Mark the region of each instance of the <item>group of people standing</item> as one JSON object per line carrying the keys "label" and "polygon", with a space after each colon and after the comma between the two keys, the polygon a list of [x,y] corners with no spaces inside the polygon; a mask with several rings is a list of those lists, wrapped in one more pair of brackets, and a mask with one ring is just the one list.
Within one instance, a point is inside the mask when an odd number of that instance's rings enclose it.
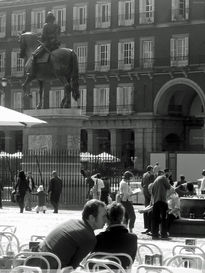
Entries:
{"label": "group of people standing", "polygon": [[[36,205],[35,210],[38,214],[42,210],[44,214],[46,210],[46,203],[47,195],[48,195],[51,203],[54,208],[54,213],[58,213],[58,209],[59,201],[62,190],[62,181],[58,176],[56,171],[52,171],[52,176],[49,182],[48,192],[46,192],[43,185],[36,186],[31,172],[28,172],[27,177],[23,170],[22,170],[20,171],[19,171],[16,179],[16,183],[14,187],[16,199],[16,201],[18,204],[20,209],[20,213],[23,213],[24,209],[28,211],[32,211],[32,195],[37,195],[38,200],[37,203],[37,207]],[[37,191],[35,192],[36,187]]]}

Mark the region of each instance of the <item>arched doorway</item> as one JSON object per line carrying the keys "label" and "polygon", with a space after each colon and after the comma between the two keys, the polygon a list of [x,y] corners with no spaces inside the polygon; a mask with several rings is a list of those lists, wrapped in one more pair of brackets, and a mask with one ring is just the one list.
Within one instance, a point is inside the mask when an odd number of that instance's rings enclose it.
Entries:
{"label": "arched doorway", "polygon": [[191,150],[196,151],[204,148],[204,143],[203,139],[204,135],[204,130],[202,130],[204,123],[205,113],[204,115],[205,103],[205,96],[204,92],[200,86],[192,80],[185,78],[176,78],[169,81],[162,86],[158,92],[155,98],[154,103],[154,114],[160,119],[161,143],[162,143],[161,150],[171,151],[182,150]]}

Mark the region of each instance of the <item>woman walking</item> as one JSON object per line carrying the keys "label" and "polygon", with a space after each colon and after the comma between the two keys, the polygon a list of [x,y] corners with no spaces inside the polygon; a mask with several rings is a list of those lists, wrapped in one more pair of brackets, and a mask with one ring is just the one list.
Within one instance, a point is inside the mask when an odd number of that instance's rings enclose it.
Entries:
{"label": "woman walking", "polygon": [[28,181],[26,178],[25,174],[23,170],[22,170],[20,171],[19,172],[17,182],[15,186],[16,198],[16,200],[20,208],[20,213],[23,213],[24,207],[24,199],[26,192],[27,191],[29,190],[29,186]]}
{"label": "woman walking", "polygon": [[130,171],[126,171],[123,175],[120,184],[119,188],[120,194],[121,202],[125,209],[125,215],[124,224],[129,225],[129,230],[131,233],[134,227],[135,220],[136,218],[134,208],[132,202],[132,197],[133,193],[129,184],[131,179],[134,177],[132,173]]}

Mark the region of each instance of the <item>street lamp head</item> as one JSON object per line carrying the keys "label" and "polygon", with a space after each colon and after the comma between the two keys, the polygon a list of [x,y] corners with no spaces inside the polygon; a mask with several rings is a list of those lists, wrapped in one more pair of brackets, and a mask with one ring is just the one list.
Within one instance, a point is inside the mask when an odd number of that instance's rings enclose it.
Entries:
{"label": "street lamp head", "polygon": [[2,78],[1,83],[3,88],[5,88],[7,85],[7,79],[6,78]]}

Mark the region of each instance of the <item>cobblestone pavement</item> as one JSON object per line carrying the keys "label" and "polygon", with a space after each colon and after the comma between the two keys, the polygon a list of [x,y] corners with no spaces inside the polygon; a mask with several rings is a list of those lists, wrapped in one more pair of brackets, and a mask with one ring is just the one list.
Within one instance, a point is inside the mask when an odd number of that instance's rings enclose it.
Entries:
{"label": "cobblestone pavement", "polygon": [[[22,214],[19,213],[19,207],[5,207],[5,205],[1,211],[0,209],[0,225],[15,225],[17,228],[16,234],[19,239],[21,244],[28,243],[30,240],[31,235],[46,235],[57,225],[68,219],[81,218],[81,209],[75,210],[63,209],[65,210],[60,210],[58,214],[53,214],[52,208],[48,208],[45,214],[41,213],[38,214],[33,211],[26,211]],[[163,241],[159,240],[157,241],[153,241],[150,236],[140,234],[143,229],[143,215],[138,213],[137,210],[143,206],[135,206],[136,215],[136,219],[134,231],[138,236],[139,242],[151,242],[156,244],[162,249],[164,257],[167,257],[171,255],[171,250],[175,244],[184,243],[185,237],[178,238],[173,237],[170,241]],[[198,244],[205,243],[205,238],[201,239],[198,238],[197,240]]]}

